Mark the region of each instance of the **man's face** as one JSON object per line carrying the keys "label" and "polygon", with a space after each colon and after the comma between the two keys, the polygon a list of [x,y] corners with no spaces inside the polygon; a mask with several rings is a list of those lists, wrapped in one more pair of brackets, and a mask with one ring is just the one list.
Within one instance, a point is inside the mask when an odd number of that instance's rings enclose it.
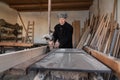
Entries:
{"label": "man's face", "polygon": [[63,24],[67,21],[66,20],[65,18],[59,18],[59,21],[60,25],[65,25]]}

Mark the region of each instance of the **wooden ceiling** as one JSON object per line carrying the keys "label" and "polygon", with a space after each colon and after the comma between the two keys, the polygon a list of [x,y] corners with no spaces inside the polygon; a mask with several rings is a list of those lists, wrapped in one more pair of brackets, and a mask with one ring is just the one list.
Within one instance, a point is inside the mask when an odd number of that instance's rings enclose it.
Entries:
{"label": "wooden ceiling", "polygon": [[[48,9],[48,0],[0,0],[1,1],[8,4],[10,7],[16,9],[18,11],[47,11]],[[81,10],[88,10],[91,5],[92,5],[93,1],[94,0],[51,0],[52,2],[52,11],[57,11],[68,10],[66,11],[74,10],[72,11]]]}

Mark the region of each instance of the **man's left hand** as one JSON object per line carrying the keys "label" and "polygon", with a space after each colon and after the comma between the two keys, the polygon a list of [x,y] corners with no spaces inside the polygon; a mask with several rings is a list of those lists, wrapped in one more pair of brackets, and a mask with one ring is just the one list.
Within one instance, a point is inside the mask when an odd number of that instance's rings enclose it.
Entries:
{"label": "man's left hand", "polygon": [[56,40],[54,47],[55,48],[59,48],[60,43],[57,41]]}

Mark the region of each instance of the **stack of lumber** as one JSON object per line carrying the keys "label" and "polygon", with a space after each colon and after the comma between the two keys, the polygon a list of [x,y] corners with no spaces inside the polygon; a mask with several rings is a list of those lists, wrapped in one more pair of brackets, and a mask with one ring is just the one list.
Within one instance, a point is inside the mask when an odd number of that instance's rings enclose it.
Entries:
{"label": "stack of lumber", "polygon": [[80,39],[80,41],[78,45],[77,44],[77,48],[80,47],[78,48],[82,48],[84,45],[86,38],[87,40],[88,35],[90,32],[90,28],[88,24],[88,19],[84,24],[84,26],[83,30],[81,34],[84,34],[80,36],[82,36]]}
{"label": "stack of lumber", "polygon": [[22,26],[20,26],[16,23],[17,24],[11,24],[2,19],[0,19],[0,41],[15,41],[23,39],[22,38]]}
{"label": "stack of lumber", "polygon": [[[86,33],[89,33],[89,31],[88,31],[89,29],[88,29],[89,20],[87,20],[84,22],[84,27],[83,26],[82,27],[80,26],[80,21],[79,20],[76,20],[72,22],[72,26],[73,26],[73,48],[76,48],[78,44],[78,42],[80,46],[79,47],[83,47],[81,45],[84,45],[82,43],[85,43],[83,42],[84,40],[81,40],[81,37],[83,37],[82,39],[86,39],[88,35]],[[82,36],[84,34],[84,36]],[[80,40],[82,41],[80,42]],[[85,33],[85,34],[84,33]],[[80,43],[79,42],[80,42]]]}
{"label": "stack of lumber", "polygon": [[[109,15],[108,14],[104,15],[95,17],[94,14],[90,19],[89,24],[88,24],[86,29],[77,47],[78,48],[84,48],[82,47],[87,46],[91,47],[91,48],[101,52],[115,57],[120,58],[120,29],[118,23],[112,19],[112,15]],[[86,25],[85,26],[86,28]]]}
{"label": "stack of lumber", "polygon": [[[88,22],[88,25],[87,26],[85,25],[86,28],[84,34],[83,34],[81,39],[77,47],[78,48],[83,48],[89,53],[97,59],[102,62],[106,65],[110,67],[115,73],[118,79],[120,75],[120,61],[119,63],[120,55],[120,28],[117,22],[114,20],[113,15],[103,14],[105,15],[99,16],[94,16],[93,14]],[[114,80],[112,79],[114,75],[114,74],[110,74],[112,75],[107,75],[110,76],[106,80],[110,79],[108,80]]]}

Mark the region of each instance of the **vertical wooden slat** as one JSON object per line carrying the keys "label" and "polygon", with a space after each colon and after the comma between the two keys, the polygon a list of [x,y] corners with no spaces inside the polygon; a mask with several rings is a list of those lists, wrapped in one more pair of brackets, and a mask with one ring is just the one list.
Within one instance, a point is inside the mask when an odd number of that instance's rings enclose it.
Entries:
{"label": "vertical wooden slat", "polygon": [[73,49],[75,46],[75,22],[72,22],[73,29],[73,33],[72,37]]}

